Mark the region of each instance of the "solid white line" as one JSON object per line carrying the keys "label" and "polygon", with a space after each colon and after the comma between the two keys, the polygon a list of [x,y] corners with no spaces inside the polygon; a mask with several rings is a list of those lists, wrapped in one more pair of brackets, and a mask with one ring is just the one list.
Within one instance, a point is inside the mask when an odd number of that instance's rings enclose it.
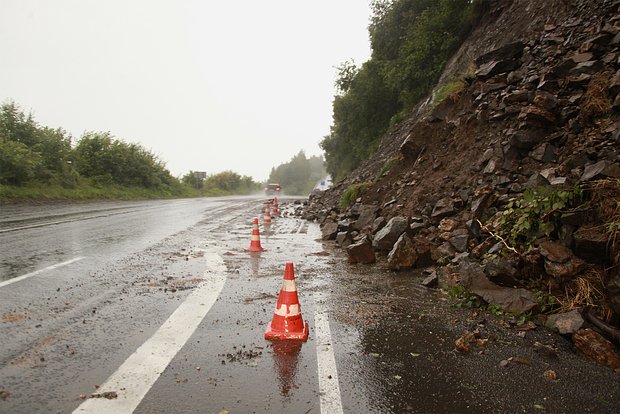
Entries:
{"label": "solid white line", "polygon": [[70,260],[43,268],[33,272],[16,277],[2,282],[0,282],[0,288],[10,284],[18,282],[25,279],[39,274],[47,271],[55,269],[60,267],[65,266],[78,261],[84,259],[84,257],[77,257]]}
{"label": "solid white line", "polygon": [[342,414],[343,412],[336,363],[332,343],[329,322],[327,312],[321,308],[320,302],[322,298],[322,294],[315,294],[315,325],[317,348],[318,377],[319,381],[320,411],[324,414]]}
{"label": "solid white line", "polygon": [[204,255],[209,266],[204,276],[205,282],[198,286],[151,337],[134,352],[100,388],[98,392],[116,391],[118,398],[109,400],[104,398],[90,399],[82,403],[73,413],[114,414],[132,413],[174,357],[195,331],[218,297],[226,281],[225,271],[226,267],[222,258],[217,253],[208,253]]}

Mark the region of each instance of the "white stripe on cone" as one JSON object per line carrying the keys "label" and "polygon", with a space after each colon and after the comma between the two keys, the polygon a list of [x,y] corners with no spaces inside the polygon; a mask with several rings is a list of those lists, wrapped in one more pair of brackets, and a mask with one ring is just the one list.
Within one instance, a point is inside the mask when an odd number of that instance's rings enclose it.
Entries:
{"label": "white stripe on cone", "polygon": [[287,310],[287,306],[286,304],[282,304],[280,308],[276,308],[274,313],[277,315],[285,317],[300,315],[301,314],[299,304],[292,304],[288,306],[288,312]]}

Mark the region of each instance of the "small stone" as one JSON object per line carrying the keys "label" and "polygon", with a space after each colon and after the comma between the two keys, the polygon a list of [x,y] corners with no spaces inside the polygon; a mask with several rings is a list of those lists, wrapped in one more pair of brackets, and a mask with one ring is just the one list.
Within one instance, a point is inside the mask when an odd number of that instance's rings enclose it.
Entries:
{"label": "small stone", "polygon": [[439,284],[439,278],[436,271],[432,271],[434,272],[429,275],[420,283],[424,286],[428,288],[437,288]]}

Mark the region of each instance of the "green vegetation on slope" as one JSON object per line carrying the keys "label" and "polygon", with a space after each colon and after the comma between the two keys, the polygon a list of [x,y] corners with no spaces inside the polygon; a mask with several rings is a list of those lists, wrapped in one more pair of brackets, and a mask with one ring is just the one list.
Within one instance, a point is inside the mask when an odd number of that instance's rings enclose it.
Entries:
{"label": "green vegetation on slope", "polygon": [[330,134],[323,139],[321,146],[325,153],[327,171],[338,181],[342,179],[378,148],[381,137],[389,127],[405,117],[417,102],[429,93],[437,81],[445,65],[481,14],[489,0],[376,0],[372,3],[373,13],[369,29],[372,52],[371,59],[358,68],[351,62],[346,62],[339,66],[336,84],[339,91],[333,102],[333,121]]}

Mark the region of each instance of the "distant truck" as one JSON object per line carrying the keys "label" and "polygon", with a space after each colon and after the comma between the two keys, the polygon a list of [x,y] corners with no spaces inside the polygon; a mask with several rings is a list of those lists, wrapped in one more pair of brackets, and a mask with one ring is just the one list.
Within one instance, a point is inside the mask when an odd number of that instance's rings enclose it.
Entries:
{"label": "distant truck", "polygon": [[280,190],[281,189],[279,184],[275,183],[268,183],[264,189],[267,196],[272,196],[277,194]]}

